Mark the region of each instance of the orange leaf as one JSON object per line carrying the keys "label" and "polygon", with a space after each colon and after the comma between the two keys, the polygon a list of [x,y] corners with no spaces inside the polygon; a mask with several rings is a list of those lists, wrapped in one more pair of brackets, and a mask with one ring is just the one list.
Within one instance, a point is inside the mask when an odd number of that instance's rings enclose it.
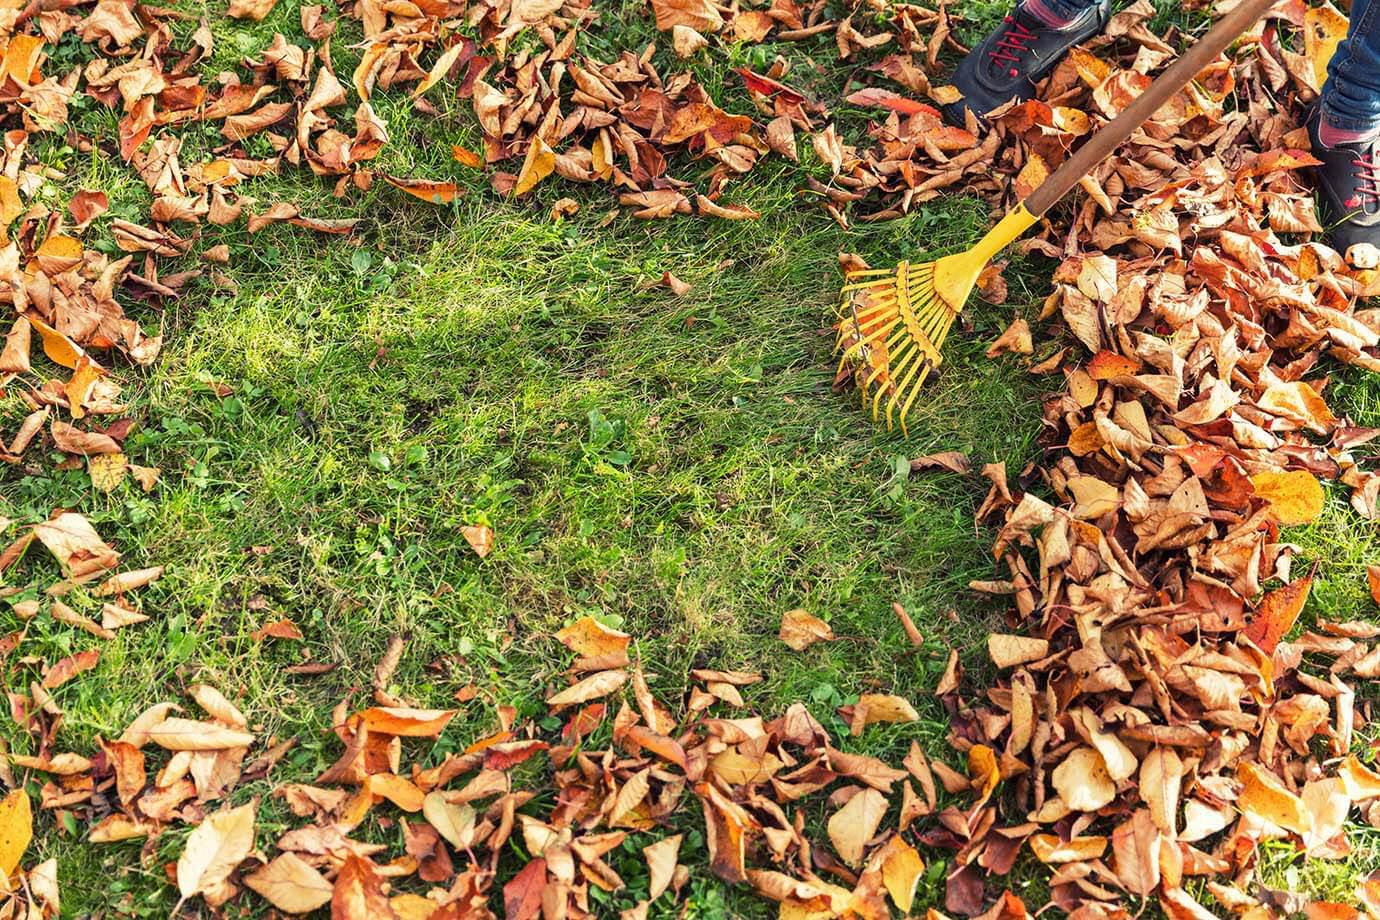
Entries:
{"label": "orange leaf", "polygon": [[1276,776],[1257,763],[1244,761],[1238,771],[1238,777],[1244,786],[1236,804],[1240,809],[1295,833],[1304,834],[1310,829],[1312,822],[1303,801],[1296,795],[1288,790]]}
{"label": "orange leaf", "polygon": [[16,83],[26,86],[42,80],[39,70],[39,63],[45,42],[41,37],[23,34],[11,36],[5,52],[3,66],[5,75],[14,79]]}
{"label": "orange leaf", "polygon": [[456,710],[426,710],[398,707],[374,707],[360,712],[359,716],[369,731],[404,737],[437,737],[456,714]]}
{"label": "orange leaf", "polygon": [[331,901],[331,920],[385,920],[395,916],[383,889],[383,881],[372,861],[350,853],[346,858],[335,880]]}
{"label": "orange leaf", "polygon": [[1094,381],[1104,381],[1119,376],[1133,375],[1139,372],[1142,363],[1134,358],[1117,354],[1106,349],[1098,352],[1088,364],[1087,371]]}
{"label": "orange leaf", "polygon": [[478,168],[482,167],[483,161],[480,155],[460,145],[452,145],[452,151],[453,159],[458,162],[466,166],[473,168]]}
{"label": "orange leaf", "polygon": [[45,354],[54,362],[70,369],[76,369],[82,359],[87,357],[84,351],[65,335],[52,327],[35,315],[34,311],[29,311],[26,315],[33,328],[39,331],[43,339]]}
{"label": "orange leaf", "polygon": [[397,188],[421,200],[434,204],[449,204],[458,196],[463,197],[463,192],[452,182],[439,182],[426,180],[406,179],[383,175],[385,181]]}
{"label": "orange leaf", "polygon": [[1279,642],[1296,621],[1306,602],[1311,586],[1312,575],[1295,581],[1266,595],[1250,623],[1242,633],[1243,637],[1248,639],[1268,655],[1273,653]]}
{"label": "orange leaf", "polygon": [[1023,200],[1035,191],[1045,180],[1049,176],[1050,171],[1044,159],[1038,154],[1032,153],[1013,182],[1013,192],[1018,200]]}
{"label": "orange leaf", "polygon": [[932,106],[906,97],[894,92],[878,88],[866,88],[855,92],[846,97],[845,102],[862,107],[880,107],[905,115],[924,114],[931,115],[937,120],[941,118],[940,112]]}
{"label": "orange leaf", "polygon": [[95,667],[99,661],[100,655],[100,649],[89,649],[58,661],[44,676],[42,684],[45,689],[55,689],[74,677]]}

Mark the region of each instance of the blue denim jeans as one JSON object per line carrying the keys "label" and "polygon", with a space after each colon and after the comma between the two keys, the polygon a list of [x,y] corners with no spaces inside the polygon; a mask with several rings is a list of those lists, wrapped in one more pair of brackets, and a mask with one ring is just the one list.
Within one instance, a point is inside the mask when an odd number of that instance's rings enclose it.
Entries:
{"label": "blue denim jeans", "polygon": [[1380,126],[1380,4],[1371,0],[1353,0],[1347,37],[1338,47],[1329,64],[1328,76],[1322,91],[1323,118],[1335,128],[1348,131],[1369,131]]}
{"label": "blue denim jeans", "polygon": [[[1344,131],[1369,131],[1380,126],[1380,0],[1352,0],[1348,36],[1339,46],[1329,65],[1328,76],[1322,91],[1322,104],[1324,119],[1333,126]],[[1072,19],[1096,4],[1097,0],[1041,0],[1044,6],[1061,18]]]}

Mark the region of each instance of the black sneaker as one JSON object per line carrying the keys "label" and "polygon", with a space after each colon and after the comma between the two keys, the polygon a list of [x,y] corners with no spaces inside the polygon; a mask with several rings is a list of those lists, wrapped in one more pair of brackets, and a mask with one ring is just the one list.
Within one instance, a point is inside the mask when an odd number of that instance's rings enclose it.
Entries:
{"label": "black sneaker", "polygon": [[1307,120],[1313,156],[1323,162],[1314,169],[1321,205],[1320,218],[1332,247],[1344,255],[1351,246],[1360,243],[1369,243],[1380,247],[1380,136],[1361,141],[1326,147],[1319,140],[1320,110],[1316,105]]}
{"label": "black sneaker", "polygon": [[1111,16],[1112,0],[1102,0],[1063,28],[1055,29],[1022,9],[1019,4],[1010,15],[959,63],[951,82],[963,94],[963,98],[942,108],[946,119],[958,126],[965,126],[965,112],[970,109],[981,123],[988,112],[1011,100],[1024,101],[1034,96],[1036,83],[1047,75],[1063,55],[1073,46],[1101,32]]}

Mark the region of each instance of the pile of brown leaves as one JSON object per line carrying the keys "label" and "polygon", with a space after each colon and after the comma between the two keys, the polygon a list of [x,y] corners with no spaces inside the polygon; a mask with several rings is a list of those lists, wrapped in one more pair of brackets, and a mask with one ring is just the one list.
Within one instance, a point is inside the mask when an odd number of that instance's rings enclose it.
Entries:
{"label": "pile of brown leaves", "polygon": [[[1092,359],[1075,367],[1068,347],[1030,367],[1032,373],[1064,372],[1067,386],[1044,402],[1047,461],[1024,470],[1013,487],[1003,463],[982,470],[992,486],[977,516],[999,527],[992,552],[1006,577],[971,587],[1011,599],[1010,623],[1024,631],[991,636],[989,652],[1001,678],[968,694],[955,656],[939,692],[953,716],[951,743],[966,756],[966,775],[944,773],[948,791],[973,794],[966,808],[948,808],[922,840],[955,852],[946,909],[972,917],[990,910],[985,878],[1007,874],[1024,846],[1051,868],[1052,904],[1078,918],[1127,917],[1128,896],[1153,899],[1175,920],[1212,917],[1183,887],[1202,877],[1218,903],[1235,914],[1259,918],[1296,914],[1307,899],[1262,888],[1253,873],[1262,841],[1288,839],[1308,858],[1341,859],[1350,852],[1344,825],[1358,805],[1365,821],[1380,821],[1380,778],[1349,754],[1364,715],[1350,679],[1380,675],[1380,628],[1364,622],[1325,622],[1285,642],[1308,597],[1311,576],[1290,579],[1293,551],[1280,527],[1313,521],[1325,502],[1320,478],[1347,484],[1355,511],[1374,519],[1380,478],[1360,468],[1355,450],[1380,434],[1337,417],[1325,400],[1327,377],[1308,378],[1324,354],[1374,370],[1380,366],[1380,311],[1357,307],[1373,288],[1374,252],[1358,246],[1347,258],[1309,237],[1321,230],[1302,170],[1310,164],[1301,106],[1317,92],[1320,61],[1281,46],[1280,29],[1314,22],[1319,12],[1285,3],[1085,181],[1070,215],[1050,219],[1026,247],[1061,260],[1041,318],[1060,320]],[[1102,58],[1077,50],[1050,76],[1040,99],[999,114],[982,169],[1015,172],[1015,197],[1028,193],[1097,122],[1115,115],[1167,58],[1170,47],[1145,27],[1148,3],[1119,12]],[[1034,352],[1029,327],[1017,319],[988,354]],[[1354,895],[1361,909],[1380,914],[1380,884],[1365,882]],[[987,915],[1024,916],[1024,907],[1007,892]],[[1353,905],[1315,904],[1309,916],[1358,916]],[[988,276],[986,293],[1000,301],[999,277]],[[994,198],[1009,193],[979,176]]]}
{"label": "pile of brown leaves", "polygon": [[[352,713],[343,700],[332,715],[343,753],[313,784],[283,783],[272,791],[303,823],[276,837],[271,858],[255,849],[257,802],[208,810],[243,783],[265,778],[296,740],[272,741],[251,763],[244,762],[259,740],[233,702],[205,684],[188,691],[205,716],[190,719],[172,702],[155,705],[89,757],[53,747],[58,714],[35,705],[23,723],[34,735],[40,755],[8,758],[14,767],[46,776],[39,808],[89,824],[88,839],[97,844],[146,837],[145,858],[163,829],[181,823],[195,825],[177,862],[164,867],[185,901],[199,897],[215,909],[251,891],[285,913],[302,913],[329,905],[336,920],[387,918],[491,918],[490,900],[501,896],[507,920],[593,916],[590,888],[616,893],[625,883],[603,857],[632,838],[642,845],[650,882],[648,897],[623,915],[635,919],[667,891],[678,897],[691,872],[677,860],[682,836],[664,834],[674,814],[698,805],[715,874],[782,903],[782,917],[889,917],[888,900],[903,913],[911,910],[924,863],[902,833],[937,804],[935,781],[923,754],[915,747],[905,763],[924,791],[917,795],[908,774],[874,758],[841,750],[801,703],[771,721],[745,713],[740,688],[762,680],[758,674],[696,670],[689,696],[670,705],[653,697],[642,669],[628,659],[629,636],[586,617],[556,635],[577,656],[570,664],[571,683],[550,693],[546,703],[560,728],[544,734],[533,722],[518,724],[512,707],[497,706],[498,729],[428,767],[404,764],[404,739],[439,737],[457,711],[413,709],[384,691],[402,651],[397,641],[375,674],[374,706]],[[0,868],[12,872],[28,840],[28,799],[16,791],[0,812]],[[914,709],[900,697],[870,694],[845,712],[856,735],[868,724],[916,720]],[[386,846],[352,838],[374,810],[386,807],[390,816],[374,815],[379,826],[400,826],[405,852],[389,856]],[[828,791],[830,851],[811,841],[805,830],[806,808]],[[515,768],[543,757],[552,766],[535,789],[522,789]],[[509,840],[516,833],[527,856],[514,875]],[[898,793],[903,805],[895,827],[883,819]],[[397,887],[420,887],[424,894],[390,892]],[[36,918],[54,916],[37,900]],[[539,801],[551,803],[537,815],[528,807]],[[21,839],[11,859],[6,841]]]}

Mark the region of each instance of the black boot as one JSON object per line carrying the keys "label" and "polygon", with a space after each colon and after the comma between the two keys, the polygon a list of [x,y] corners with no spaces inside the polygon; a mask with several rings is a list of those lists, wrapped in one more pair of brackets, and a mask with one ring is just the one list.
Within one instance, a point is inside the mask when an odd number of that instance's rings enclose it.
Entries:
{"label": "black boot", "polygon": [[1036,83],[1045,77],[1065,53],[1073,46],[1101,32],[1110,18],[1112,0],[1102,0],[1063,28],[1055,29],[1019,7],[961,61],[952,78],[952,84],[963,93],[963,99],[943,107],[945,118],[957,126],[965,126],[965,112],[971,110],[981,123],[988,112],[1013,99],[1023,101],[1034,96]]}
{"label": "black boot", "polygon": [[1314,169],[1320,200],[1320,218],[1332,247],[1344,255],[1351,246],[1360,243],[1370,243],[1380,248],[1380,135],[1361,141],[1327,147],[1319,140],[1320,108],[1315,106],[1307,121],[1313,155],[1323,163]]}

